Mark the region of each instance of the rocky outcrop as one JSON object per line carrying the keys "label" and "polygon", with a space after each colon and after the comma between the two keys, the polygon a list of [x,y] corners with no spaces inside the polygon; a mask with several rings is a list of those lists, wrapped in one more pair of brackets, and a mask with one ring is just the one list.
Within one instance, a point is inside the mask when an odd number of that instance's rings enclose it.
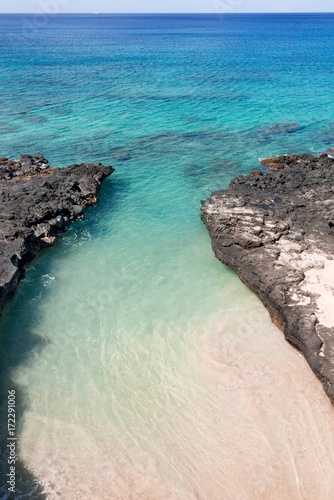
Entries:
{"label": "rocky outcrop", "polygon": [[330,400],[334,404],[334,253],[334,160],[329,153],[318,156],[306,155],[291,155],[263,160],[263,165],[271,169],[266,172],[257,172],[234,179],[227,190],[214,192],[202,205],[201,216],[209,231],[216,257],[236,271],[243,282],[249,286],[260,298],[268,310],[273,320],[285,334],[286,339],[302,352],[316,375],[321,381]]}
{"label": "rocky outcrop", "polygon": [[85,208],[90,205],[96,203],[98,190],[103,180],[113,172],[112,167],[105,167],[98,163],[89,164],[73,165],[66,168],[50,168],[46,159],[40,153],[33,156],[21,155],[19,161],[15,161],[0,157],[0,314],[4,303],[14,292],[24,272],[26,263],[32,260],[41,249],[52,245],[57,235],[65,231],[66,227],[75,220],[82,219]]}

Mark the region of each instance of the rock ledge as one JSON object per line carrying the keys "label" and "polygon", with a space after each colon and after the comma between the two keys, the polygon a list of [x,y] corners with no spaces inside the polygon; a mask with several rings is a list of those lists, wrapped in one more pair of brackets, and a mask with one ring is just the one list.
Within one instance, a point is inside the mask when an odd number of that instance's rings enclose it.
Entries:
{"label": "rock ledge", "polygon": [[41,249],[52,245],[57,235],[65,231],[67,226],[75,220],[82,219],[85,208],[96,203],[98,190],[103,180],[113,172],[113,168],[103,166],[99,163],[74,165],[64,168],[50,168],[47,161],[42,154],[38,153],[33,156],[27,155],[21,155],[19,161],[10,160],[4,157],[0,157],[0,313],[5,302],[15,291],[20,279],[24,275],[25,265],[34,258]]}
{"label": "rock ledge", "polygon": [[289,155],[263,160],[262,164],[270,169],[267,173],[257,172],[234,179],[227,190],[214,192],[202,205],[201,217],[211,236],[213,250],[217,258],[235,270],[241,279],[246,284],[258,295],[269,312],[274,323],[284,332],[286,339],[302,352],[316,375],[320,379],[327,394],[334,405],[334,194],[334,160],[329,153],[318,156],[306,155]]}

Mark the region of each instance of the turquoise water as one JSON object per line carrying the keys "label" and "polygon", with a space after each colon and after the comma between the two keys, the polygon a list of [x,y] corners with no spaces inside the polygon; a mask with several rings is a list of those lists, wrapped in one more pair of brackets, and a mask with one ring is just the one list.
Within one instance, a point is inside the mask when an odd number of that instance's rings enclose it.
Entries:
{"label": "turquoise water", "polygon": [[283,336],[272,324],[260,303],[229,270],[214,259],[206,230],[199,218],[200,201],[217,189],[227,186],[232,178],[259,166],[258,158],[288,152],[320,151],[333,145],[334,120],[333,115],[334,16],[60,16],[56,17],[0,16],[1,44],[1,155],[12,157],[41,150],[54,167],[93,160],[113,165],[117,170],[103,185],[98,206],[88,210],[86,220],[74,225],[53,249],[44,251],[29,268],[15,299],[6,309],[0,324],[2,391],[15,387],[18,393],[19,455],[50,498],[173,499],[237,499],[330,498],[334,476],[334,419],[331,406],[303,359],[284,341]]}

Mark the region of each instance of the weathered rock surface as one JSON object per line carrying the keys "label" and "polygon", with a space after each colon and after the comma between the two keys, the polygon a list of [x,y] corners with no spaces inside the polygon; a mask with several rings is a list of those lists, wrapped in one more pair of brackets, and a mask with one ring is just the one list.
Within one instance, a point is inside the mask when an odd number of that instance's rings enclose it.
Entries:
{"label": "weathered rock surface", "polygon": [[260,298],[270,313],[272,319],[284,333],[287,340],[302,352],[316,375],[321,381],[327,394],[334,405],[334,213],[334,159],[323,153],[318,157],[310,155],[291,155],[263,160],[262,164],[271,168],[267,173],[257,172],[236,178],[225,191],[214,192],[202,205],[201,216],[209,231],[216,257],[236,271],[243,282],[249,286]]}
{"label": "weathered rock surface", "polygon": [[33,156],[21,155],[19,161],[15,161],[0,157],[0,314],[4,303],[14,292],[20,279],[24,274],[25,264],[33,259],[36,254],[43,248],[53,244],[57,235],[65,231],[66,227],[73,221],[83,218],[84,209],[88,206],[96,203],[98,190],[103,180],[112,173],[113,169],[97,163],[90,164],[72,165],[66,168],[48,168],[48,161],[39,153]]}

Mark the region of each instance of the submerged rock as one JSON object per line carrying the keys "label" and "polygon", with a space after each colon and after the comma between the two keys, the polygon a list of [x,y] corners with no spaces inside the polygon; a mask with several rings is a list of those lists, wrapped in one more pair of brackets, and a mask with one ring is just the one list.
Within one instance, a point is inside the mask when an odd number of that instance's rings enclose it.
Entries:
{"label": "submerged rock", "polygon": [[102,181],[113,172],[113,168],[98,163],[74,165],[64,168],[48,168],[48,162],[41,153],[37,153],[33,156],[27,155],[20,155],[19,161],[10,160],[4,157],[0,158],[0,312],[6,300],[14,293],[19,281],[23,275],[26,263],[32,260],[41,249],[52,245],[58,234],[62,233],[71,222],[83,218],[83,209],[97,202],[97,194]]}
{"label": "submerged rock", "polygon": [[334,406],[334,192],[334,159],[325,154],[319,156],[305,155],[289,155],[263,160],[262,164],[271,168],[267,173],[255,172],[247,176],[241,176],[232,181],[227,190],[214,192],[202,205],[201,217],[208,229],[216,257],[236,271],[241,279],[246,284],[258,295],[269,312],[273,321],[284,332],[286,339],[302,352],[316,375],[321,381],[327,394]]}

